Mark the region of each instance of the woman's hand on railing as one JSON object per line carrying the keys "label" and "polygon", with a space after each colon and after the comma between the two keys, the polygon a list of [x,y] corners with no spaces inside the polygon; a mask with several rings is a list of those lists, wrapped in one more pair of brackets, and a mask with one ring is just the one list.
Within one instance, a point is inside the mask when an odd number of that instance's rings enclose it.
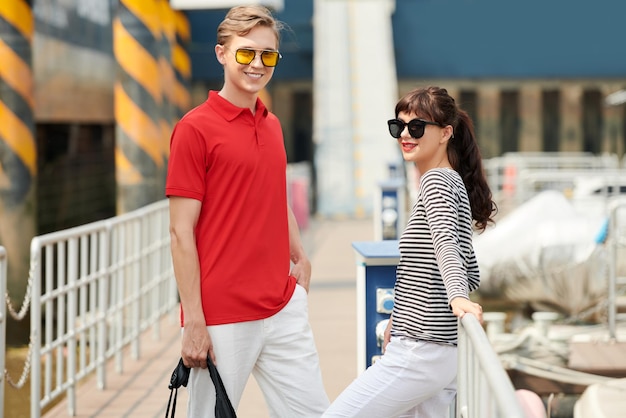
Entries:
{"label": "woman's hand on railing", "polygon": [[481,305],[470,300],[462,297],[455,297],[451,302],[453,314],[459,318],[462,318],[466,313],[470,313],[474,314],[481,324],[483,323],[483,313]]}

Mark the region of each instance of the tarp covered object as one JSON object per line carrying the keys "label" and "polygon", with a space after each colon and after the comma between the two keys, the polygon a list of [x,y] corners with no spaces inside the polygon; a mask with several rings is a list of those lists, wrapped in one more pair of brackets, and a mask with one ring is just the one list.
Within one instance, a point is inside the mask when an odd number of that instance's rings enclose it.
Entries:
{"label": "tarp covered object", "polygon": [[604,214],[589,213],[580,214],[562,193],[555,191],[545,191],[532,198],[501,219],[492,227],[474,237],[474,246],[481,273],[480,295],[503,298],[516,302],[528,302],[537,309],[557,311],[569,315],[575,315],[595,305],[606,296],[607,269],[605,248],[596,241],[606,221]]}

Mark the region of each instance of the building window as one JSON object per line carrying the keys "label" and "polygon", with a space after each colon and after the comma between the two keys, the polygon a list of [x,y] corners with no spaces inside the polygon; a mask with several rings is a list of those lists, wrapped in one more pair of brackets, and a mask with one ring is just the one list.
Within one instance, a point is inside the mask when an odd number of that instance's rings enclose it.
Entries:
{"label": "building window", "polygon": [[544,90],[542,93],[542,127],[543,151],[550,152],[555,152],[559,151],[559,140],[561,135],[560,130],[561,121],[560,96],[560,90]]}
{"label": "building window", "polygon": [[501,91],[500,131],[501,135],[500,143],[501,145],[500,149],[502,153],[511,152],[515,152],[519,150],[519,128],[520,124],[519,117],[519,93],[517,90]]}
{"label": "building window", "polygon": [[79,124],[64,124],[38,124],[36,128],[38,152],[38,185],[37,189],[38,233],[42,234],[65,229],[115,216],[116,212],[116,194],[113,125]]}
{"label": "building window", "polygon": [[461,90],[459,96],[458,105],[464,110],[468,113],[474,124],[475,132],[479,132],[479,124],[480,122],[478,118],[477,109],[478,97],[476,91],[472,90]]}
{"label": "building window", "polygon": [[293,113],[292,116],[292,132],[293,144],[291,144],[292,153],[288,156],[289,162],[313,161],[313,144],[312,140],[313,132],[313,104],[312,93],[309,91],[297,91],[292,94]]}
{"label": "building window", "polygon": [[602,151],[602,134],[603,126],[602,103],[603,99],[600,91],[593,89],[593,90],[584,90],[582,100],[582,108],[583,116],[582,120],[583,140],[583,151],[598,154]]}

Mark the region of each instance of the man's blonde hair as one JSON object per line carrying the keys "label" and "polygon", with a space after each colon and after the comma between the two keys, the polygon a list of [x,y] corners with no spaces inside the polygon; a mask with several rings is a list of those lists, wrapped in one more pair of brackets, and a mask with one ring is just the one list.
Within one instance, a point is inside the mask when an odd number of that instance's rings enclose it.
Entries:
{"label": "man's blonde hair", "polygon": [[233,35],[239,36],[243,36],[250,32],[255,26],[263,26],[272,29],[275,33],[278,45],[280,38],[280,32],[283,28],[283,24],[274,18],[270,10],[264,6],[256,5],[240,6],[231,8],[223,20],[218,27],[217,32],[217,43],[221,45],[225,45]]}

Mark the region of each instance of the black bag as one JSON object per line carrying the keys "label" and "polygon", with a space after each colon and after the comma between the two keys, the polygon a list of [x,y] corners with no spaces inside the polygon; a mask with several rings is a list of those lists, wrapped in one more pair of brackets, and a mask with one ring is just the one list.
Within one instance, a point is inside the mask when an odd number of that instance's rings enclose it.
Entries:
{"label": "black bag", "polygon": [[[207,362],[211,378],[215,387],[216,393],[215,418],[237,418],[235,411],[231,403],[216,367],[208,355]],[[178,389],[182,386],[187,386],[190,372],[190,369],[185,366],[181,357],[178,364],[172,374],[169,385],[170,395],[165,415],[165,418],[174,418],[175,416],[177,393]],[[168,416],[171,405],[171,417]]]}
{"label": "black bag", "polygon": [[215,365],[209,356],[207,360],[208,367],[212,381],[213,381],[216,391],[215,418],[236,418],[236,413],[231,403],[221,378]]}
{"label": "black bag", "polygon": [[190,369],[185,366],[181,357],[179,362],[172,374],[169,385],[170,394],[165,415],[165,418],[167,418],[170,410],[170,406],[172,407],[171,416],[170,418],[174,418],[175,416],[176,404],[178,388],[182,386],[187,386],[190,372]]}

